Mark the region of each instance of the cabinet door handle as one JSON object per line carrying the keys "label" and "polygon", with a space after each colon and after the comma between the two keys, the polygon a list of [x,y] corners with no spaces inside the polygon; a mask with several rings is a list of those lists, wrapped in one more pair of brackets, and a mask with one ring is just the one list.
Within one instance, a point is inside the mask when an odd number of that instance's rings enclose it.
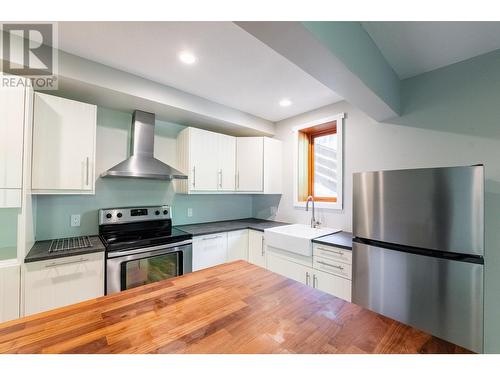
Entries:
{"label": "cabinet door handle", "polygon": [[240,190],[239,189],[240,185],[239,172],[239,170],[236,175],[236,189]]}
{"label": "cabinet door handle", "polygon": [[262,247],[261,251],[261,255],[264,256],[265,251],[264,250],[264,237],[262,237],[261,242],[261,247]]}
{"label": "cabinet door handle", "polygon": [[218,173],[219,177],[219,188],[223,189],[222,188],[222,169],[220,169]]}
{"label": "cabinet door handle", "polygon": [[321,261],[318,260],[317,263],[328,266],[334,268],[341,270],[341,271],[344,270],[344,267],[339,265],[334,265]]}
{"label": "cabinet door handle", "polygon": [[83,258],[75,261],[66,262],[62,263],[52,263],[45,265],[45,268],[49,268],[64,265],[80,263],[88,261],[88,259],[84,258]]}
{"label": "cabinet door handle", "polygon": [[313,288],[316,288],[317,280],[317,278],[315,274],[313,274]]}
{"label": "cabinet door handle", "polygon": [[86,186],[89,186],[89,157],[86,157]]}
{"label": "cabinet door handle", "polygon": [[193,174],[192,181],[193,179],[192,185],[194,189],[195,187],[196,180],[195,177],[196,175],[195,174],[196,170],[194,165],[193,168]]}
{"label": "cabinet door handle", "polygon": [[310,280],[310,276],[309,272],[306,272],[306,285],[310,286],[309,285]]}

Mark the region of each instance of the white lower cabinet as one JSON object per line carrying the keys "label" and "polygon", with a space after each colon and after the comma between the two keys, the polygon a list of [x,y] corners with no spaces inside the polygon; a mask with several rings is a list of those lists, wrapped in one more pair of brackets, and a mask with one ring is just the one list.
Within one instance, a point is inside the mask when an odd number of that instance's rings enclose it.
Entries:
{"label": "white lower cabinet", "polygon": [[299,282],[350,302],[351,298],[351,251],[330,246],[313,244],[313,257],[292,256],[283,251],[266,246],[264,240],[264,233],[256,230],[246,229],[193,237],[193,272],[227,262],[238,260],[244,260]]}
{"label": "white lower cabinet", "polygon": [[192,270],[195,271],[214,266],[226,262],[227,258],[228,237],[226,232],[220,233],[194,237],[192,247]]}
{"label": "white lower cabinet", "polygon": [[244,230],[232,231],[227,233],[227,250],[227,261],[229,262],[237,260],[248,260],[248,245],[249,237],[248,232],[250,232],[246,229]]}
{"label": "white lower cabinet", "polygon": [[311,285],[311,282],[313,271],[311,267],[308,267],[298,263],[293,262],[284,258],[273,253],[269,252],[267,259],[267,268],[271,271],[299,282],[303,283],[307,285]]}
{"label": "white lower cabinet", "polygon": [[318,270],[314,270],[313,275],[313,287],[322,291],[330,294],[340,298],[346,301],[351,302],[351,280],[340,277]]}
{"label": "white lower cabinet", "polygon": [[248,260],[249,262],[261,267],[266,268],[266,248],[265,248],[263,232],[258,231],[254,230],[249,230],[248,253]]}
{"label": "white lower cabinet", "polygon": [[236,190],[243,192],[263,192],[264,184],[263,172],[264,172],[264,137],[238,137],[236,140]]}
{"label": "white lower cabinet", "polygon": [[29,263],[25,263],[24,274],[24,315],[29,315],[76,303],[104,295],[104,253],[95,253],[78,256],[66,257],[52,260]]}
{"label": "white lower cabinet", "polygon": [[9,264],[7,261],[0,265],[0,323],[6,321],[19,318],[20,314],[20,265],[16,263]]}
{"label": "white lower cabinet", "polygon": [[272,271],[322,291],[340,298],[349,302],[351,301],[351,265],[346,263],[336,262],[329,259],[314,257],[312,262],[306,258],[301,262],[294,258],[284,255],[280,252],[279,254],[272,251],[268,251],[267,256],[267,268]]}

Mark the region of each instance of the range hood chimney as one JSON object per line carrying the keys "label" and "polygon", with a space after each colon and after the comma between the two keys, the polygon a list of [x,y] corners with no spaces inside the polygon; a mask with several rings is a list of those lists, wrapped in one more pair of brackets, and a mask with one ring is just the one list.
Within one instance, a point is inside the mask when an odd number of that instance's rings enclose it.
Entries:
{"label": "range hood chimney", "polygon": [[180,179],[187,179],[186,175],[166,164],[154,158],[154,140],[155,114],[137,110],[133,112],[131,146],[131,156],[127,159],[102,173],[100,177],[121,177],[165,180]]}

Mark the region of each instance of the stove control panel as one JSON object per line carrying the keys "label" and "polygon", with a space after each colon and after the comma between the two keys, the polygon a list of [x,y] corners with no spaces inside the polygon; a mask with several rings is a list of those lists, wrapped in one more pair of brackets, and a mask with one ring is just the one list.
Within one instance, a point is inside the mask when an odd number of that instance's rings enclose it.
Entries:
{"label": "stove control panel", "polygon": [[135,207],[110,208],[99,210],[99,225],[111,224],[126,223],[141,221],[145,221],[169,219],[172,219],[171,207],[167,205],[161,206]]}

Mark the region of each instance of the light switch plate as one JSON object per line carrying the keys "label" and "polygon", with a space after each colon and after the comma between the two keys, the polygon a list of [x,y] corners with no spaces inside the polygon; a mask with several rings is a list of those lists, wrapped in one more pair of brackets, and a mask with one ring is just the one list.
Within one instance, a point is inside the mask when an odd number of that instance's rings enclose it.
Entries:
{"label": "light switch plate", "polygon": [[188,217],[192,217],[193,215],[193,210],[192,208],[188,208],[187,211],[187,215]]}
{"label": "light switch plate", "polygon": [[79,227],[80,225],[81,219],[81,215],[77,214],[73,214],[72,216],[71,214],[71,227]]}

